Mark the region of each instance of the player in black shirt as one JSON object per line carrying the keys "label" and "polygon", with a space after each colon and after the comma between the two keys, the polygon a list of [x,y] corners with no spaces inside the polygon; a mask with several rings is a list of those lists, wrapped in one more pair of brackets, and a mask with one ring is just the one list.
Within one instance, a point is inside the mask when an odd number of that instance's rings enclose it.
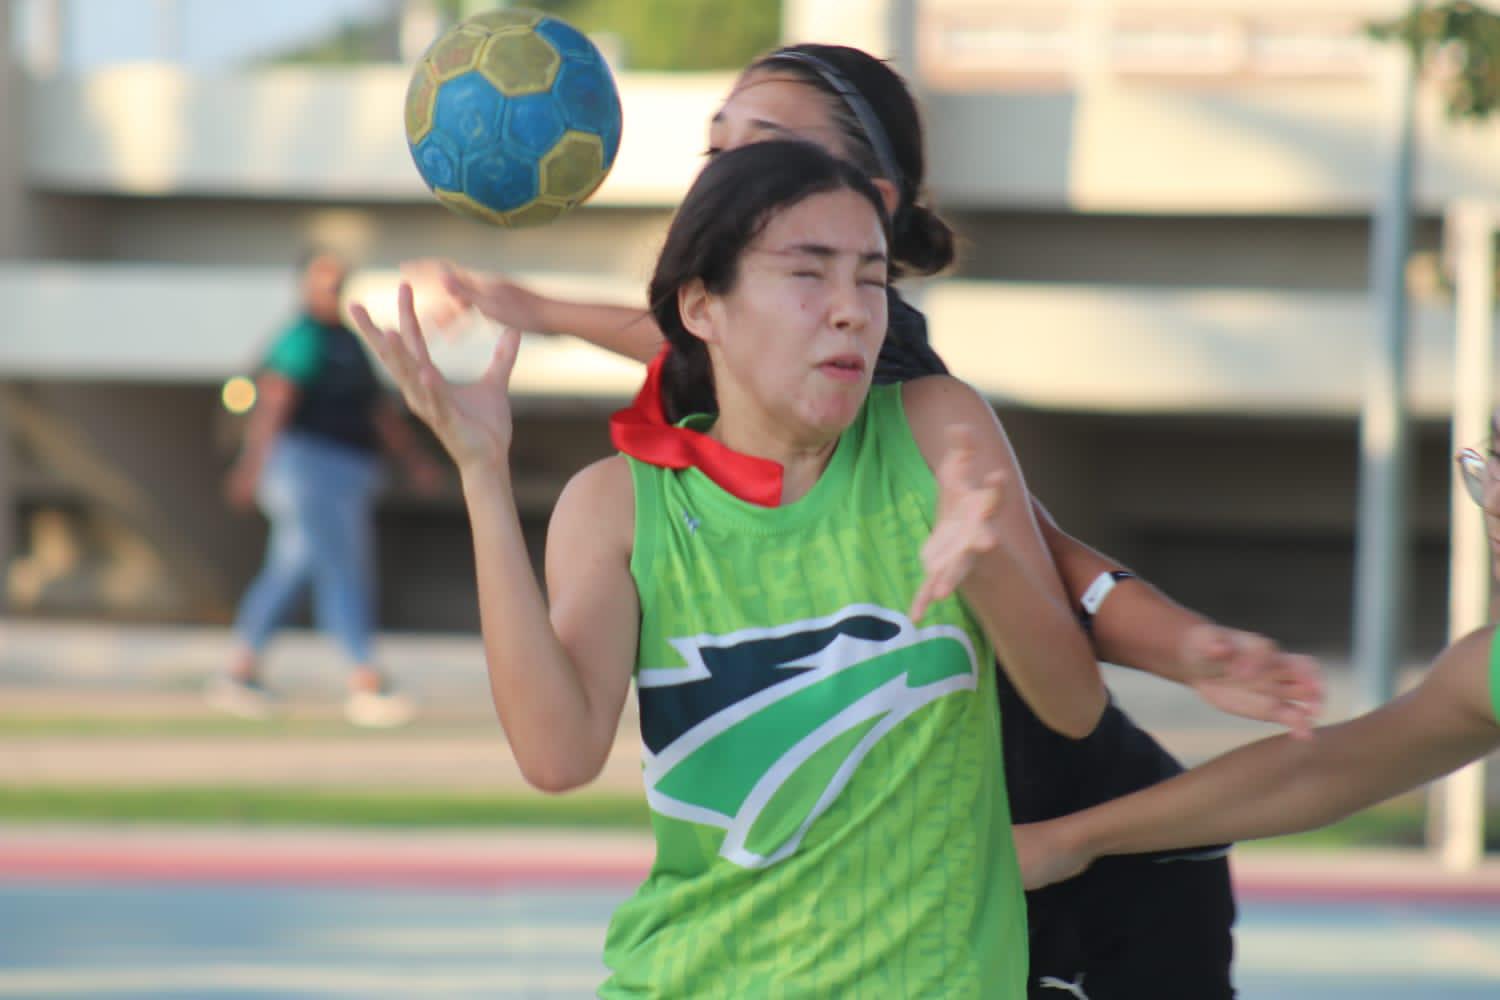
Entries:
{"label": "player in black shirt", "polygon": [[[1038,998],[1072,996],[1095,1000],[1213,1000],[1233,996],[1230,973],[1235,912],[1224,848],[1212,845],[1189,853],[1120,859],[1096,865],[1085,875],[1027,897],[1031,936],[1031,994]],[[886,196],[895,230],[891,250],[892,276],[934,275],[951,266],[955,256],[952,230],[922,201],[925,167],[921,125],[914,100],[901,78],[879,59],[843,46],[797,45],[768,54],[747,69],[711,123],[709,154],[766,138],[801,137],[863,166]],[[1091,621],[1099,658],[1144,669],[1188,685],[1221,708],[1305,731],[1322,700],[1315,663],[1281,652],[1270,640],[1221,627],[1177,605],[1103,556],[1062,533],[1033,498],[1039,526],[1070,594]],[[1090,736],[1072,741],[1046,728],[1000,672],[999,687],[1007,780],[1013,816],[1019,823],[1061,815],[1160,781],[1182,769],[1176,761],[1112,703]],[[441,307],[441,288],[451,309],[476,308],[494,320],[529,331],[569,334],[645,362],[658,356],[662,337],[643,310],[546,298],[499,276],[475,274],[436,262],[413,262],[406,271]],[[874,376],[876,383],[902,381],[948,370],[929,343],[925,317],[893,288],[889,290],[889,327]],[[638,398],[635,409],[658,407],[659,400]]]}

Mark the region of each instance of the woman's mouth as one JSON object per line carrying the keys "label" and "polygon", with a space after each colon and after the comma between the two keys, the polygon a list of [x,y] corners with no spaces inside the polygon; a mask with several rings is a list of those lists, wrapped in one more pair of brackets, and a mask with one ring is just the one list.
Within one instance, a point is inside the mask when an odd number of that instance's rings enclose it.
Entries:
{"label": "woman's mouth", "polygon": [[865,372],[866,366],[863,358],[856,355],[841,355],[829,359],[819,364],[817,369],[835,381],[848,382],[861,381]]}

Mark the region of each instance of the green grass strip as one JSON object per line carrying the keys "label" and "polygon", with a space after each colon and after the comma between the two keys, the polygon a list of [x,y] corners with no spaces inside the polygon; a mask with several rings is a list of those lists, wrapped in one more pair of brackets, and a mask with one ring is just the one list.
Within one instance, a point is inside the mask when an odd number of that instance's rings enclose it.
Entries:
{"label": "green grass strip", "polygon": [[[1237,850],[1283,849],[1289,848],[1324,849],[1389,847],[1394,848],[1415,848],[1423,846],[1426,840],[1427,814],[1420,796],[1370,808],[1328,826],[1297,834],[1246,842],[1237,846]],[[1491,810],[1486,819],[1486,851],[1500,851],[1500,811]]]}
{"label": "green grass strip", "polygon": [[490,720],[419,720],[411,726],[388,729],[362,729],[335,718],[302,718],[249,721],[223,716],[188,716],[174,717],[0,716],[0,739],[75,738],[126,738],[159,739],[163,738],[252,739],[276,740],[286,738],[361,740],[373,742],[463,736],[489,737],[504,740],[497,722]]}
{"label": "green grass strip", "polygon": [[643,797],[584,793],[556,797],[456,793],[224,787],[162,787],[154,788],[0,787],[0,820],[44,822],[222,824],[458,828],[564,826],[591,829],[645,829],[650,822]]}
{"label": "green grass strip", "polygon": [[[565,826],[586,829],[643,830],[649,827],[649,812],[642,797],[585,791],[561,796],[445,792],[207,786],[164,787],[0,787],[0,821],[27,822],[231,824],[240,825],[326,825],[356,827],[484,828]],[[1423,845],[1427,818],[1420,798],[1409,798],[1361,812],[1329,826],[1301,834],[1241,843],[1238,850],[1415,847]],[[1500,852],[1500,811],[1492,811],[1487,821],[1487,850]]]}

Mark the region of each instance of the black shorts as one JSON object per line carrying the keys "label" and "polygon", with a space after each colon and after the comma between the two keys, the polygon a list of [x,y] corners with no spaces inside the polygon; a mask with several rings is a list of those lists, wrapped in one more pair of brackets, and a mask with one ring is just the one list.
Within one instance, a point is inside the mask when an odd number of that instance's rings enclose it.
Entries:
{"label": "black shorts", "polygon": [[1083,997],[1087,1000],[1229,1000],[1232,996],[1233,927],[1236,912],[1226,855],[1200,859],[1127,856],[1103,859],[1078,877],[1027,895],[1031,961],[1028,995],[1031,1000],[1060,1000]]}

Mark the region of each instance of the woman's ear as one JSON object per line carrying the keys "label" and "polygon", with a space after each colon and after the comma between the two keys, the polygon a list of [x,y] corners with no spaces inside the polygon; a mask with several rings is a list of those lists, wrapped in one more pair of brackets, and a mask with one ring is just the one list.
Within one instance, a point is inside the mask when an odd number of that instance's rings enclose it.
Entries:
{"label": "woman's ear", "polygon": [[684,328],[694,336],[706,343],[714,343],[716,339],[713,305],[717,298],[705,287],[701,278],[693,278],[678,288],[678,307]]}
{"label": "woman's ear", "polygon": [[900,203],[900,193],[896,185],[890,180],[883,178],[872,178],[872,182],[882,199],[889,217],[894,220]]}

